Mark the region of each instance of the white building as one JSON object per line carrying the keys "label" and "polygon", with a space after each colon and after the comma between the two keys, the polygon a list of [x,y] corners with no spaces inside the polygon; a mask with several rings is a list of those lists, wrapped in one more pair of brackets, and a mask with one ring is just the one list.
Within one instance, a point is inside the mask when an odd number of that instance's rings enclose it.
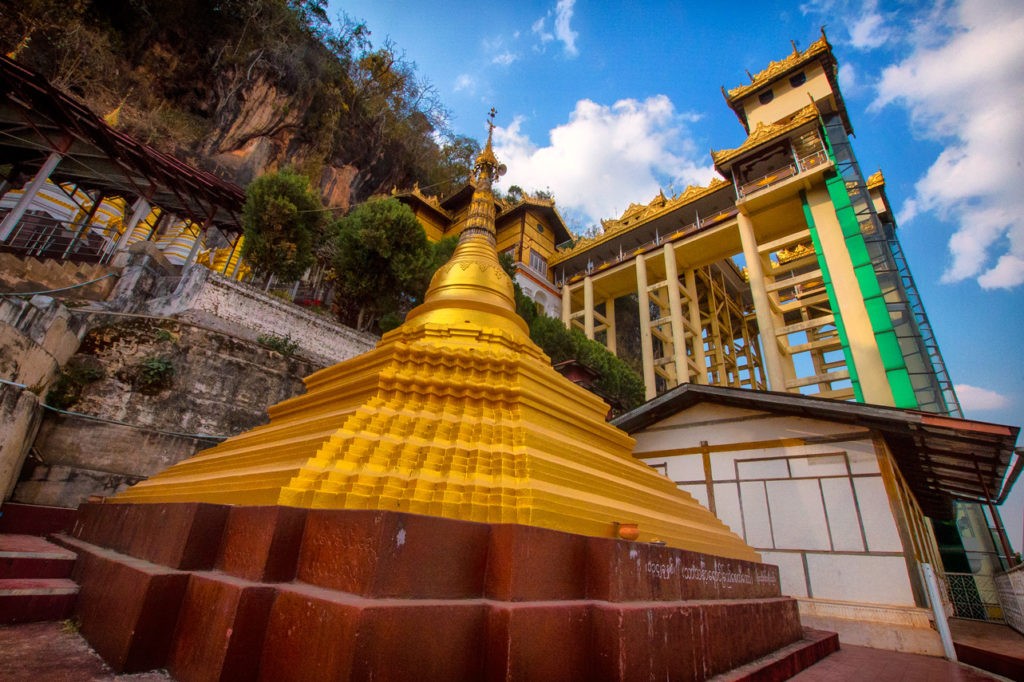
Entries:
{"label": "white building", "polygon": [[765,561],[779,566],[783,593],[798,598],[804,625],[838,632],[843,642],[911,652],[942,655],[941,641],[929,621],[933,619],[920,566],[929,562],[942,579],[943,565],[929,518],[951,518],[954,500],[998,501],[997,490],[1008,491],[1019,469],[1006,473],[1019,429],[908,410],[778,393],[688,384],[684,384],[614,421],[637,439],[634,455],[660,470],[704,504],[760,553]]}

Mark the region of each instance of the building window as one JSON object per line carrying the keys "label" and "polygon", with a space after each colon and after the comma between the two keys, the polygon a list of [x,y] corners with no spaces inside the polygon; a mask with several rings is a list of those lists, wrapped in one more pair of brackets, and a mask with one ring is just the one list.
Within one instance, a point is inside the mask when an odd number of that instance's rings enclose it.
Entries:
{"label": "building window", "polygon": [[774,95],[772,90],[768,90],[759,94],[758,99],[761,104],[767,104],[773,100]]}
{"label": "building window", "polygon": [[790,85],[794,88],[798,87],[806,82],[806,74],[802,71],[796,74],[795,74],[789,78]]}
{"label": "building window", "polygon": [[546,275],[547,271],[547,265],[546,261],[542,255],[531,248],[530,253],[530,268],[539,273],[539,274]]}
{"label": "building window", "polygon": [[538,233],[542,233],[544,232],[544,228],[543,224],[538,223],[536,226]]}

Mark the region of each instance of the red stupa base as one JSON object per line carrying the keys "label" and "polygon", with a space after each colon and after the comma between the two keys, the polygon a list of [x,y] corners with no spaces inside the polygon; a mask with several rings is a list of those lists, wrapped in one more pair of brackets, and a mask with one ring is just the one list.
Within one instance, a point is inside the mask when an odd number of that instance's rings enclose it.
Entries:
{"label": "red stupa base", "polygon": [[[177,680],[248,679],[279,680],[546,680],[703,679],[737,668],[804,639],[794,600],[780,596],[777,567],[640,543],[586,537],[525,526],[481,524],[391,512],[184,504],[91,504],[82,506],[72,536],[64,542],[79,553],[74,576],[82,587],[76,608],[82,634],[116,672],[135,672],[165,667]],[[782,679],[837,648],[835,637],[820,637],[794,655],[787,655],[785,670],[758,672],[757,679]]]}

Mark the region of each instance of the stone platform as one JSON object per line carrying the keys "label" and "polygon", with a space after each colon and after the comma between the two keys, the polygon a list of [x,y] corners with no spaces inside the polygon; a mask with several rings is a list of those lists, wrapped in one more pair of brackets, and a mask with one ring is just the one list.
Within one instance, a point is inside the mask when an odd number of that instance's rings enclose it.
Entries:
{"label": "stone platform", "polygon": [[76,608],[83,635],[115,671],[128,672],[165,668],[178,680],[235,679],[543,680],[706,679],[741,666],[802,639],[796,601],[780,596],[777,567],[650,544],[581,536],[528,526],[475,523],[386,511],[324,510],[183,503],[179,504],[84,504],[66,545],[80,553],[74,576],[82,587]]}

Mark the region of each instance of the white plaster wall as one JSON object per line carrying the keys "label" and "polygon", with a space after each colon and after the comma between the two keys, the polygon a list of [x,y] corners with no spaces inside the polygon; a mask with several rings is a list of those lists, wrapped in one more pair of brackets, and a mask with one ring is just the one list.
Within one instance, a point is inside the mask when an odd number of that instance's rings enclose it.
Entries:
{"label": "white plaster wall", "polygon": [[375,336],[348,328],[249,286],[221,277],[207,269],[199,267],[192,270],[173,294],[151,304],[148,309],[151,314],[181,317],[223,331],[254,339],[263,334],[289,338],[298,345],[305,356],[329,366],[373,349],[379,339]]}
{"label": "white plaster wall", "polygon": [[763,562],[778,566],[780,571],[781,594],[794,597],[807,597],[807,590],[802,553],[780,552],[767,552],[761,552]]}
{"label": "white plaster wall", "polygon": [[[894,517],[883,483],[870,431],[855,426],[805,418],[779,416],[700,403],[633,435],[637,438],[636,454],[649,463],[664,464],[668,475],[703,504],[707,497],[701,454],[661,455],[658,451],[698,447],[702,440],[709,443],[716,512],[719,518],[762,554],[764,560],[778,565],[785,594],[844,602],[905,607],[914,605],[909,575]],[[849,439],[771,446],[773,440],[829,437],[851,434]],[[731,449],[715,451],[715,447],[726,445]]]}
{"label": "white plaster wall", "polygon": [[807,553],[806,558],[812,598],[828,599],[883,604],[913,606],[914,602],[905,561],[902,556],[881,556],[875,555]]}

